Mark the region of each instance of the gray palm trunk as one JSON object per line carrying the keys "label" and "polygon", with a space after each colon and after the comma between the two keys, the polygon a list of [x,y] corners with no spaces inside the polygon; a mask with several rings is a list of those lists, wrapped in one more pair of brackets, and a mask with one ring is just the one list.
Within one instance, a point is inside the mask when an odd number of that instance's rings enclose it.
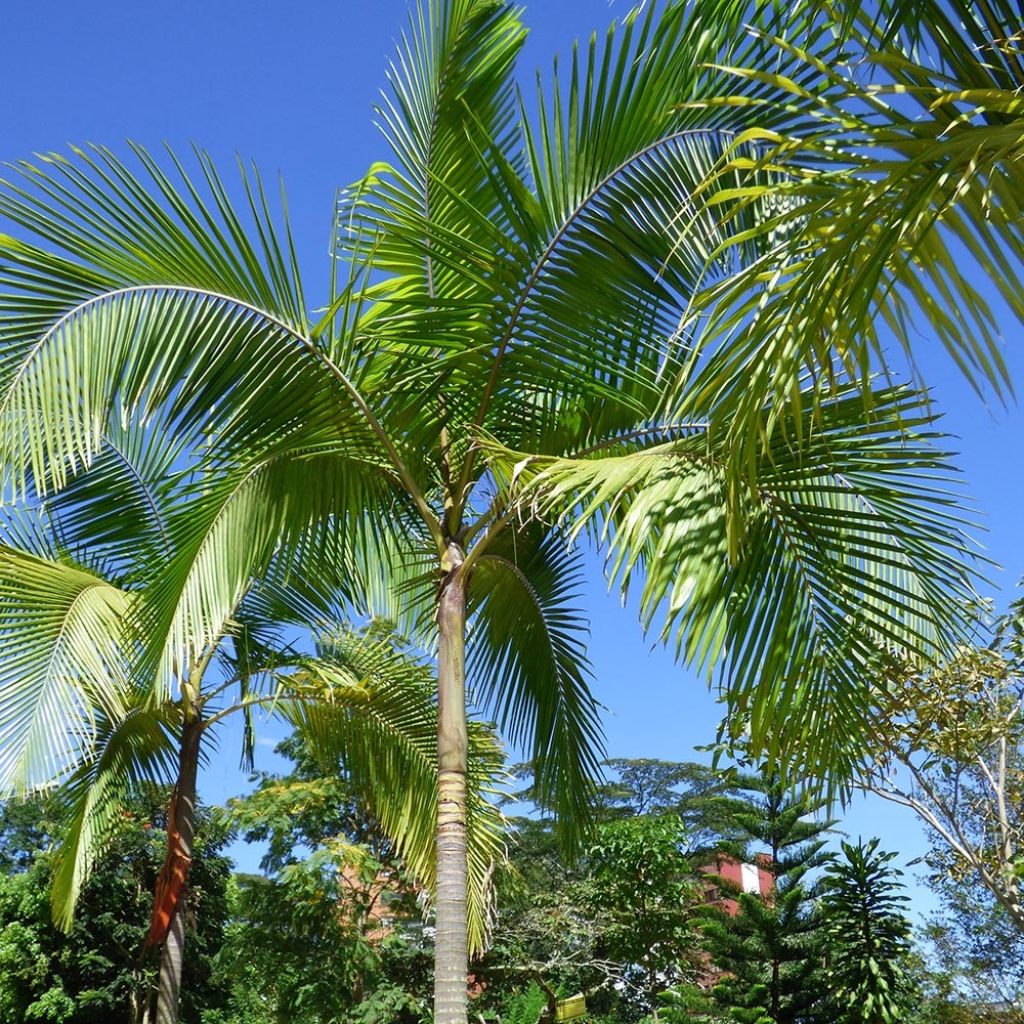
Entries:
{"label": "gray palm trunk", "polygon": [[462,570],[464,551],[455,541],[449,543],[442,566],[444,574],[438,605],[439,651],[438,668],[438,787],[436,933],[434,1007],[434,1024],[467,1024],[467,832],[466,819],[467,731],[465,701],[465,637],[467,581]]}
{"label": "gray palm trunk", "polygon": [[188,870],[193,852],[197,790],[197,776],[202,728],[202,721],[194,706],[186,710],[179,753],[179,770],[174,796],[170,805],[167,828],[169,849],[178,835],[178,848],[185,858],[185,883],[172,918],[169,931],[161,949],[157,995],[156,1024],[177,1024],[179,1011],[186,933],[185,897],[187,890]]}

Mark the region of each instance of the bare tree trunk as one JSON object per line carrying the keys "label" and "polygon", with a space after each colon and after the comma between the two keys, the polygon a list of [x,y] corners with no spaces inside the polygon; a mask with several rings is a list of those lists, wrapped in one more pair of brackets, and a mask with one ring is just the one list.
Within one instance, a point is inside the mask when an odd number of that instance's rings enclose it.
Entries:
{"label": "bare tree trunk", "polygon": [[160,940],[163,929],[167,928],[161,950],[155,1024],[177,1024],[180,999],[186,929],[185,913],[186,889],[194,843],[197,774],[202,725],[199,715],[190,710],[186,711],[179,753],[179,773],[168,814],[168,853],[155,896],[154,917],[149,940],[154,944]]}
{"label": "bare tree trunk", "polygon": [[467,733],[465,703],[465,652],[466,582],[461,571],[464,553],[457,543],[450,541],[442,568],[445,574],[440,591],[438,613],[439,643],[438,692],[438,794],[436,932],[434,1006],[434,1024],[467,1024],[467,857],[466,812]]}

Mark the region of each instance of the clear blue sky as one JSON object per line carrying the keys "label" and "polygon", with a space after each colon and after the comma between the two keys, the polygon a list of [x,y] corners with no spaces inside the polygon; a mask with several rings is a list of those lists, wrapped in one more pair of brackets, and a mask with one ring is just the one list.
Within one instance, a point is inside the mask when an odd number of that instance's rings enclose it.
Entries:
{"label": "clear blue sky", "polygon": [[[255,161],[267,177],[283,175],[310,301],[326,293],[331,212],[335,189],[355,179],[383,151],[371,114],[392,44],[405,22],[405,1],[179,0],[175,3],[59,0],[44,5],[6,0],[3,21],[4,84],[0,93],[0,160],[11,161],[90,140],[122,150],[127,137],[154,149],[165,141],[181,152],[194,141],[211,152],[223,169],[237,154]],[[693,745],[712,740],[719,713],[706,689],[640,636],[635,614],[605,593],[597,564],[591,574],[592,654],[611,755],[690,759]],[[1019,409],[989,408],[967,388],[926,336],[919,338],[917,353],[941,408],[946,409],[945,429],[956,435],[968,489],[985,516],[987,552],[1006,568],[992,578],[1006,592],[1023,574],[1024,420]],[[526,8],[531,35],[521,65],[521,81],[531,88],[536,67],[550,68],[550,57],[627,10],[625,0],[539,0]],[[920,831],[907,814],[873,804],[854,808],[843,826],[852,833],[874,834],[909,858],[923,851]],[[213,803],[242,788],[233,744],[225,742],[217,766],[203,780],[205,800]],[[1007,352],[1019,387],[1024,389],[1024,351],[1019,326],[1007,324]],[[264,768],[271,765],[265,745],[259,750]],[[264,745],[279,733],[264,733]]]}

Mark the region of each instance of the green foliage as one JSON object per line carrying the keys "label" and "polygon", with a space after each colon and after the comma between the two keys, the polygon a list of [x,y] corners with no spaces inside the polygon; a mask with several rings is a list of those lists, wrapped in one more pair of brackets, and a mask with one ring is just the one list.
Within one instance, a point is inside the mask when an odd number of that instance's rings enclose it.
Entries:
{"label": "green foliage", "polygon": [[[121,817],[116,830],[116,851],[103,856],[81,894],[80,911],[69,934],[59,931],[51,922],[49,893],[55,857],[49,848],[60,838],[60,813],[51,800],[4,804],[0,813],[0,856],[9,868],[0,878],[0,1019],[9,1024],[107,1024],[115,1019],[137,1024],[152,996],[156,967],[153,957],[141,958],[143,941],[148,931],[154,881],[163,859],[162,819],[166,793],[137,796]],[[201,817],[188,898],[189,935],[185,960],[181,1020],[186,1024],[201,1024],[203,1012],[226,1004],[227,988],[213,977],[213,960],[221,946],[227,915],[228,862],[219,852],[228,837],[204,813]]]}
{"label": "green foliage", "polygon": [[[111,426],[136,417],[205,441],[200,479],[189,484],[189,510],[166,525],[176,557],[147,591],[140,674],[161,696],[171,691],[175,667],[193,663],[237,622],[237,599],[251,583],[314,579],[334,597],[361,605],[384,594],[431,648],[438,575],[450,542],[462,547],[471,612],[471,682],[509,733],[529,749],[545,798],[573,827],[586,823],[599,730],[581,645],[585,625],[568,534],[609,552],[608,574],[622,583],[641,575],[643,617],[694,664],[725,668],[732,710],[751,717],[752,740],[774,756],[784,746],[814,769],[834,766],[835,739],[864,729],[857,652],[878,632],[924,657],[943,647],[957,624],[966,543],[940,484],[948,461],[933,445],[930,410],[912,392],[880,386],[870,397],[840,387],[810,418],[791,408],[803,384],[789,381],[776,409],[758,401],[755,451],[739,474],[729,431],[707,430],[708,416],[726,414],[713,387],[688,400],[689,300],[702,280],[730,269],[714,256],[727,242],[718,211],[693,214],[695,190],[739,144],[712,102],[730,80],[721,61],[775,57],[776,43],[743,33],[748,5],[727,0],[699,13],[683,2],[638,6],[595,44],[575,50],[570,71],[539,91],[539,118],[521,118],[511,73],[524,34],[520,13],[504,3],[453,1],[422,5],[395,64],[380,116],[392,152],[350,190],[338,218],[337,265],[324,316],[310,320],[288,230],[253,171],[244,173],[239,204],[204,153],[169,170],[138,146],[125,161],[101,146],[16,165],[0,191],[0,212],[21,236],[0,235],[0,294],[7,345],[0,373],[0,464],[14,497],[66,489],[75,468],[99,461]],[[729,208],[752,231],[766,216],[757,204]],[[728,352],[711,362],[732,381],[742,378]],[[867,438],[881,457],[863,458]],[[772,430],[781,415],[794,430]]]}
{"label": "green foliage", "polygon": [[[931,870],[930,881],[954,919],[970,905],[974,914],[990,915],[992,927],[1011,930],[1010,944],[1024,942],[1021,868],[1024,863],[1024,820],[1014,811],[1024,803],[1024,601],[1016,600],[1007,614],[992,620],[979,608],[979,632],[988,642],[981,646],[961,646],[949,660],[923,674],[912,671],[900,658],[887,654],[877,659],[877,726],[870,747],[871,761],[862,774],[863,786],[915,812],[926,826],[932,845],[926,860]],[[991,933],[979,927],[978,936]]]}
{"label": "green foliage", "polygon": [[927,978],[934,1000],[942,1007],[1019,1002],[1024,994],[1024,941],[1018,929],[1010,923],[1004,910],[992,900],[986,890],[967,879],[957,881],[947,878],[936,886],[943,903],[943,911],[930,917],[924,928],[924,938],[928,944],[932,969]]}
{"label": "green foliage", "polygon": [[[736,173],[746,202],[771,205],[775,212],[756,226],[771,247],[741,268],[724,284],[712,283],[694,305],[707,314],[704,344],[694,345],[691,396],[714,395],[718,400],[711,427],[733,433],[737,458],[754,460],[763,407],[774,405],[773,418],[785,423],[787,397],[810,376],[814,394],[797,397],[795,406],[827,400],[836,388],[838,367],[867,390],[879,365],[907,372],[892,360],[890,336],[916,373],[914,325],[942,345],[973,387],[991,386],[1004,395],[1013,393],[1002,354],[999,325],[982,280],[1017,320],[1024,320],[1019,284],[1024,252],[1017,229],[1024,196],[1015,168],[1024,141],[1019,96],[1024,77],[1019,45],[1020,9],[1011,1],[928,0],[866,4],[842,2],[797,4],[779,27],[754,26],[754,33],[775,45],[775,60],[737,66],[731,86],[717,98],[725,118],[757,108],[755,138],[763,144],[757,161],[744,152],[725,164],[706,197],[714,209],[737,197]],[[730,357],[718,363],[703,356],[728,331]],[[749,254],[751,232],[746,224],[736,226],[731,243]]]}
{"label": "green foliage", "polygon": [[639,815],[676,814],[685,826],[687,850],[692,856],[732,835],[733,828],[729,802],[725,797],[729,782],[729,774],[708,766],[691,762],[671,762],[647,758],[609,759],[603,764],[614,776],[598,788],[598,815],[603,818],[618,818]]}
{"label": "green foliage", "polygon": [[592,886],[591,903],[607,917],[601,943],[608,957],[624,966],[625,999],[639,1008],[655,1009],[659,993],[694,972],[698,943],[693,923],[693,907],[703,898],[703,889],[685,853],[686,835],[682,822],[676,815],[647,815],[603,825],[586,858]]}
{"label": "green foliage", "polygon": [[[413,1024],[426,1015],[431,950],[411,934],[376,935],[381,926],[377,918],[368,919],[364,890],[353,883],[350,854],[320,849],[305,861],[289,866],[270,878],[243,876],[237,879],[232,898],[232,921],[216,964],[218,977],[231,985],[231,999],[224,1019],[232,1024],[275,1023],[284,1015],[295,1024],[387,1024],[392,1021]],[[364,858],[362,868],[376,867],[376,862]]]}
{"label": "green foliage", "polygon": [[[624,589],[638,581],[642,619],[693,665],[723,672],[735,736],[747,733],[756,752],[809,775],[851,771],[871,722],[862,665],[879,638],[929,660],[960,634],[968,547],[924,395],[864,378],[871,351],[831,352],[846,334],[828,301],[819,326],[827,354],[735,330],[711,359],[691,335],[694,293],[731,272],[731,258],[774,260],[778,223],[774,201],[734,202],[757,151],[728,129],[750,126],[748,105],[720,113],[730,63],[777,58],[779,42],[745,30],[747,2],[641,4],[572,56],[568,74],[539,85],[535,118],[518,99],[512,72],[525,34],[520,10],[498,0],[424,0],[410,19],[378,113],[390,153],[349,190],[337,216],[334,272],[324,314],[310,319],[286,218],[271,207],[258,173],[243,170],[238,204],[206,154],[197,153],[192,172],[170,155],[165,166],[137,145],[127,161],[98,146],[17,164],[0,187],[0,213],[20,236],[0,233],[0,481],[16,501],[72,490],[79,467],[100,464],[117,424],[152,423],[165,448],[201,437],[194,473],[162,532],[171,555],[128,600],[127,580],[105,589],[94,567],[19,559],[0,604],[16,609],[30,577],[47,604],[45,631],[21,628],[26,653],[2,660],[1,731],[18,739],[0,774],[23,786],[54,751],[63,768],[80,746],[96,759],[77,779],[82,837],[64,890],[68,904],[117,812],[106,796],[138,770],[125,740],[111,770],[82,705],[104,707],[117,737],[125,702],[106,670],[128,646],[131,690],[158,708],[268,594],[305,580],[289,607],[349,602],[361,613],[383,595],[424,649],[469,647],[468,683],[512,740],[529,751],[541,802],[557,811],[567,842],[586,840],[601,733],[586,662],[577,538],[606,553],[608,578]],[[383,754],[375,814],[384,825],[402,824],[423,868],[431,863],[426,789],[394,785],[398,761]],[[784,80],[758,83],[757,119],[789,124],[791,91],[823,74],[816,64]],[[461,1002],[463,915],[454,899],[445,982]],[[137,502],[123,508],[108,495],[97,521],[138,522]],[[465,599],[470,621],[435,615],[443,594]],[[463,770],[460,727],[440,756]],[[726,167],[713,210],[694,201]],[[37,672],[57,639],[62,672]],[[775,168],[754,167],[754,188],[777,177]],[[461,656],[445,689],[463,693]],[[478,882],[492,863],[486,856],[472,864]],[[762,298],[743,281],[739,303]],[[870,261],[838,262],[857,274]]]}
{"label": "green foliage", "polygon": [[501,1007],[501,1018],[502,1024],[538,1024],[542,1015],[548,1008],[548,996],[540,986],[533,982],[524,990],[515,992],[504,1001]]}
{"label": "green foliage", "polygon": [[826,947],[825,923],[816,906],[817,889],[810,874],[830,862],[823,837],[835,822],[821,816],[826,803],[791,794],[775,777],[748,775],[737,779],[733,814],[741,839],[721,845],[723,851],[739,862],[756,862],[759,858],[775,880],[771,898],[738,891],[722,878],[719,882],[721,895],[735,900],[740,912],[734,915],[713,906],[704,911],[704,945],[722,976],[713,989],[708,1008],[739,1024],[756,1024],[764,1015],[774,1024],[799,1024],[819,1011],[825,990],[822,968]]}
{"label": "green foliage", "polygon": [[909,899],[902,893],[901,873],[890,864],[897,854],[879,851],[877,838],[867,843],[842,843],[842,856],[826,867],[820,907],[826,922],[827,948],[826,984],[835,1024],[899,1024],[907,1019],[910,1010],[921,1000],[908,974],[910,923],[904,912]]}
{"label": "green foliage", "polygon": [[[614,812],[598,829],[594,841],[577,861],[566,865],[549,822],[535,819],[517,819],[511,855],[512,874],[499,885],[499,902],[492,949],[473,969],[487,981],[485,1004],[500,1010],[500,999],[490,992],[523,991],[536,980],[553,996],[583,992],[592,1013],[623,1021],[636,1021],[656,1007],[658,994],[668,985],[694,976],[699,941],[692,923],[694,907],[703,897],[703,887],[688,855],[688,835],[681,817],[671,813],[624,817]],[[639,762],[646,778],[651,762]],[[670,767],[668,774],[677,779],[679,766]],[[615,783],[608,790],[613,795],[620,792]]]}
{"label": "green foliage", "polygon": [[336,765],[328,771],[300,734],[282,743],[279,751],[295,761],[295,770],[288,776],[262,775],[253,794],[230,804],[229,818],[247,840],[265,842],[267,849],[262,865],[268,876],[237,876],[232,892],[232,919],[218,963],[218,975],[232,986],[231,1006],[225,1022],[276,1024],[284,1013],[293,1024],[382,1024],[419,1021],[426,1012],[431,948],[423,941],[418,889],[397,855],[395,844],[357,798]]}

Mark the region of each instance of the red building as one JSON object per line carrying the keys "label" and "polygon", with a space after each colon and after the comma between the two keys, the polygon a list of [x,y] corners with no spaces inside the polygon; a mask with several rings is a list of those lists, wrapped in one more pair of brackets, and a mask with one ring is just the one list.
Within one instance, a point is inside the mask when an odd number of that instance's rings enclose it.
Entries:
{"label": "red building", "polygon": [[[768,869],[770,861],[767,855],[758,855],[753,863],[740,862],[723,854],[719,854],[702,869],[709,875],[716,876],[728,882],[741,892],[759,895],[763,898],[769,898],[774,888],[774,877]],[[707,891],[708,902],[717,902],[730,916],[739,913],[739,906],[736,900],[726,895],[721,895],[720,887],[709,879]]]}

